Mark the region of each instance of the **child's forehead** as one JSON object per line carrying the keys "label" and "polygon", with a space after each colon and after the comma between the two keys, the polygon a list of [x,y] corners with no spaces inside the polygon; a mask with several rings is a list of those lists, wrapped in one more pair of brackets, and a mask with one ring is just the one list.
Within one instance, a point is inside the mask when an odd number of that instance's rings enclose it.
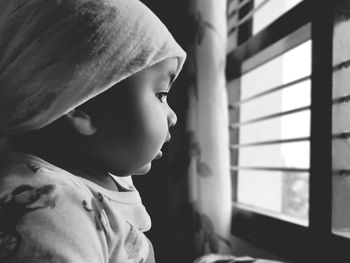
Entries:
{"label": "child's forehead", "polygon": [[176,71],[178,63],[178,58],[172,57],[171,58],[167,58],[161,61],[150,67],[150,68],[154,68],[160,70],[167,70],[167,69],[171,70]]}
{"label": "child's forehead", "polygon": [[119,89],[114,89],[114,87],[121,86],[127,86],[134,85],[135,81],[142,79],[144,80],[150,77],[150,79],[156,81],[169,78],[173,76],[174,77],[176,73],[178,65],[178,58],[167,58],[157,63],[138,72],[130,76],[113,87],[110,89],[117,90]]}
{"label": "child's forehead", "polygon": [[157,63],[134,74],[130,76],[124,80],[116,84],[106,91],[92,100],[100,100],[101,109],[105,103],[116,103],[119,101],[124,99],[123,94],[131,92],[133,93],[137,93],[144,87],[148,87],[150,86],[145,84],[147,80],[149,84],[157,85],[156,84],[161,81],[166,81],[169,86],[173,80],[175,76],[178,64],[178,58],[169,58]]}
{"label": "child's forehead", "polygon": [[177,69],[178,63],[178,58],[168,58],[163,60],[132,75],[122,81],[117,83],[107,90],[101,94],[90,100],[91,101],[98,101],[101,109],[105,103],[114,103],[119,100],[123,99],[122,95],[127,92],[132,90],[136,92],[144,86],[141,84],[147,84],[141,81],[149,80],[155,82],[152,84],[157,84],[157,82],[165,80],[169,82],[168,84],[170,85],[175,75]]}
{"label": "child's forehead", "polygon": [[142,74],[146,76],[151,75],[152,75],[156,77],[165,77],[165,78],[169,77],[174,78],[177,70],[178,64],[178,59],[176,58],[168,58],[151,66],[137,73],[130,77],[132,78],[136,76]]}

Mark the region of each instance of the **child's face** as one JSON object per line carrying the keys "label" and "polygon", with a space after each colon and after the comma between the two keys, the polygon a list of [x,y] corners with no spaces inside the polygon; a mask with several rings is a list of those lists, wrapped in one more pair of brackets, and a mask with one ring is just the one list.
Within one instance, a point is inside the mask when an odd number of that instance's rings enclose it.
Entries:
{"label": "child's face", "polygon": [[91,160],[97,161],[99,168],[120,176],[134,174],[145,174],[151,169],[151,161],[161,156],[161,149],[164,143],[170,139],[169,127],[175,125],[177,117],[166,101],[168,92],[177,67],[177,58],[171,58],[163,61],[132,76],[113,87],[108,96],[112,96],[105,105],[102,113],[98,115],[96,122],[97,130],[96,134],[87,137],[87,144],[86,149]]}

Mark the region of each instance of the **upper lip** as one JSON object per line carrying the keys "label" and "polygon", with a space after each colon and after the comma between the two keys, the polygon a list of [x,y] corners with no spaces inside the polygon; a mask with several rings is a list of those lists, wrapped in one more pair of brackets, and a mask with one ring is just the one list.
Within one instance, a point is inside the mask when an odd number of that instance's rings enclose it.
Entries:
{"label": "upper lip", "polygon": [[169,133],[166,138],[165,142],[169,142],[171,139],[171,135]]}

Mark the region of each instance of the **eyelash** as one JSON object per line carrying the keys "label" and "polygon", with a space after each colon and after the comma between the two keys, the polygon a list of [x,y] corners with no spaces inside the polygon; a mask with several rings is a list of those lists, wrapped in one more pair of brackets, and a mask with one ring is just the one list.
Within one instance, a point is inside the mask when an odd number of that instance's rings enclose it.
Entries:
{"label": "eyelash", "polygon": [[168,92],[160,92],[156,94],[156,96],[162,103],[166,102],[167,96],[168,96]]}

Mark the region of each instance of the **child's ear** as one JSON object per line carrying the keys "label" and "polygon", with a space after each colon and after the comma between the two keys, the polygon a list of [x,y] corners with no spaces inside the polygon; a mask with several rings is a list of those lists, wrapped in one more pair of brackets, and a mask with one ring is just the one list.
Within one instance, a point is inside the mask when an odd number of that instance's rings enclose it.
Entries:
{"label": "child's ear", "polygon": [[94,124],[91,118],[88,114],[83,111],[75,109],[69,112],[65,115],[72,127],[79,133],[83,135],[87,135],[87,136],[95,134],[97,130],[97,128]]}

